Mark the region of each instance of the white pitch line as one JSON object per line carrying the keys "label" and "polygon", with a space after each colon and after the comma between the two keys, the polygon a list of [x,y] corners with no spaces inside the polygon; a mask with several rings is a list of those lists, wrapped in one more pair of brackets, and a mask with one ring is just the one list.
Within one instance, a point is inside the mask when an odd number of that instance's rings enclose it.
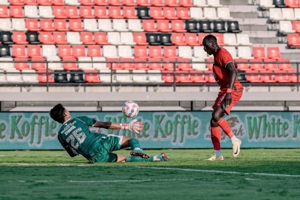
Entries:
{"label": "white pitch line", "polygon": [[230,174],[247,175],[265,176],[278,177],[285,177],[296,178],[300,178],[300,175],[284,174],[278,174],[260,173],[247,173],[231,171],[212,170],[207,170],[183,168],[172,168],[154,167],[138,167],[136,168],[146,169],[161,170],[165,170],[182,171],[196,172],[209,173],[213,173]]}
{"label": "white pitch line", "polygon": [[141,180],[98,180],[82,181],[70,180],[67,182],[76,183],[112,183],[129,182],[161,182],[178,181],[191,181],[195,179],[143,179]]}

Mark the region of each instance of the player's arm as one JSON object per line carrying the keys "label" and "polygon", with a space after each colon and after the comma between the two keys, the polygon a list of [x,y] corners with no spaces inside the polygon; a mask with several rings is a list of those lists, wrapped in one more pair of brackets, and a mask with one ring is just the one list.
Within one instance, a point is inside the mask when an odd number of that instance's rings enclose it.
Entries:
{"label": "player's arm", "polygon": [[125,123],[120,124],[112,122],[106,122],[96,121],[93,127],[109,129],[127,129],[136,133],[137,134],[139,134],[143,129],[143,123],[141,122],[137,122],[136,118],[135,120],[132,120],[129,124]]}
{"label": "player's arm", "polygon": [[228,70],[229,74],[229,85],[227,91],[226,97],[225,99],[225,103],[226,105],[230,105],[232,100],[232,96],[231,95],[232,89],[234,85],[235,80],[237,76],[237,71],[233,62],[229,62],[228,64],[227,62],[226,69]]}
{"label": "player's arm", "polygon": [[74,157],[79,155],[79,153],[69,145],[63,140],[62,139],[60,136],[60,134],[58,134],[58,139],[61,144],[70,156],[70,157]]}

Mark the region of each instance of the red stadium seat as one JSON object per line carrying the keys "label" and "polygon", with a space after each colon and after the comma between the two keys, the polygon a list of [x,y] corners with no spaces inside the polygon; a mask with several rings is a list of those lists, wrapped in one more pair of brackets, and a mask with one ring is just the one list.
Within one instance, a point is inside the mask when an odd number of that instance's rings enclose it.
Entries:
{"label": "red stadium seat", "polygon": [[154,20],[142,20],[143,29],[147,32],[155,32],[157,31],[154,24],[155,23]]}
{"label": "red stadium seat", "polygon": [[254,71],[264,70],[263,69],[263,60],[261,59],[250,59],[250,69]]}
{"label": "red stadium seat", "polygon": [[81,42],[84,44],[96,44],[95,40],[94,42],[94,37],[92,32],[81,32],[80,34]]}
{"label": "red stadium seat", "polygon": [[164,48],[164,57],[167,58],[176,58],[178,57],[177,54],[176,46],[166,46],[162,47]]}
{"label": "red stadium seat", "polygon": [[28,31],[39,31],[40,29],[38,24],[38,20],[36,19],[26,19],[25,23],[26,25],[26,29],[27,27]]}
{"label": "red stadium seat", "polygon": [[176,69],[176,63],[177,59],[175,58],[163,58],[163,70],[166,71],[174,71],[174,66]]}
{"label": "red stadium seat", "polygon": [[178,64],[177,69],[183,71],[187,71],[192,70],[191,64],[191,60],[186,58],[178,58],[177,60]]}
{"label": "red stadium seat", "polygon": [[300,33],[300,21],[292,21],[292,29],[298,33]]}
{"label": "red stadium seat", "polygon": [[13,38],[13,42],[17,44],[28,44],[28,42],[26,40],[26,36],[25,32],[13,32],[12,36]]}
{"label": "red stadium seat", "polygon": [[138,6],[144,6],[148,7],[151,6],[151,5],[148,0],[138,0],[136,1]]}
{"label": "red stadium seat", "polygon": [[64,0],[50,0],[52,1],[52,5],[58,6],[62,6],[65,5]]}
{"label": "red stadium seat", "polygon": [[17,70],[26,70],[30,69],[28,64],[28,60],[27,58],[17,57],[15,58],[14,59],[15,63],[14,65]]}
{"label": "red stadium seat", "polygon": [[69,29],[67,28],[67,24],[66,19],[54,19],[54,29],[57,31],[68,31]]}
{"label": "red stadium seat", "polygon": [[62,58],[63,60],[71,58],[75,58],[72,56],[71,50],[71,46],[69,45],[59,45],[58,48],[58,56]]}
{"label": "red stadium seat", "polygon": [[192,0],[179,0],[179,2],[180,6],[187,7],[192,7],[195,5],[192,4]]}
{"label": "red stadium seat", "polygon": [[122,68],[120,66],[119,58],[106,58],[107,64],[107,68],[111,69],[112,70],[121,70]]}
{"label": "red stadium seat", "polygon": [[92,18],[96,18],[93,16],[93,12],[92,7],[88,6],[80,6],[80,17],[83,18],[89,19]]}
{"label": "red stadium seat", "polygon": [[40,27],[41,31],[53,31],[55,30],[53,26],[53,22],[52,19],[40,19]]}
{"label": "red stadium seat", "polygon": [[197,34],[193,33],[186,33],[185,36],[185,42],[188,44],[186,45],[193,46],[198,46]]}
{"label": "red stadium seat", "polygon": [[96,57],[102,57],[101,49],[99,45],[88,45],[88,57],[93,57],[91,58]]}
{"label": "red stadium seat", "polygon": [[203,46],[203,42],[202,44],[204,37],[208,35],[207,33],[198,33],[198,41],[200,46]]}
{"label": "red stadium seat", "polygon": [[277,71],[278,67],[277,69],[277,64],[275,59],[264,59],[264,69],[268,71]]}
{"label": "red stadium seat", "polygon": [[162,78],[165,82],[166,83],[173,83],[174,81],[174,77],[175,73],[174,75],[173,71],[164,71],[162,74]]}
{"label": "red stadium seat", "polygon": [[10,0],[9,3],[10,1],[10,5],[17,5],[21,6],[24,5],[24,1],[22,0]]}
{"label": "red stadium seat", "polygon": [[246,71],[250,71],[251,69],[249,67],[248,59],[238,58],[239,59],[235,59],[235,63],[236,63],[238,71],[239,70]]}
{"label": "red stadium seat", "polygon": [[254,47],[252,48],[253,52],[253,57],[259,59],[264,59],[266,58],[265,54],[265,50],[264,47]]}
{"label": "red stadium seat", "polygon": [[300,45],[300,38],[299,34],[288,34],[287,39],[288,39],[287,43],[289,47],[299,47]]}
{"label": "red stadium seat", "polygon": [[107,37],[107,33],[105,32],[95,32],[94,35],[95,40],[96,44],[100,44],[102,45],[109,44]]}
{"label": "red stadium seat", "polygon": [[176,74],[176,82],[181,83],[191,83],[192,81],[190,78],[189,73],[184,71]]}
{"label": "red stadium seat", "polygon": [[12,56],[15,58],[23,58],[27,59],[28,57],[26,54],[26,50],[24,45],[13,45],[12,48]]}
{"label": "red stadium seat", "polygon": [[290,59],[284,58],[286,59],[282,58],[284,59],[280,59],[278,62],[278,69],[282,71],[292,72],[296,72],[297,71],[293,68],[292,67],[291,62],[290,64]]}
{"label": "red stadium seat", "polygon": [[72,55],[76,58],[82,57],[86,57],[85,46],[81,45],[76,45],[72,46]]}
{"label": "red stadium seat", "polygon": [[172,43],[176,45],[177,46],[184,46],[188,44],[185,42],[185,37],[183,33],[173,33],[171,36]]}
{"label": "red stadium seat", "polygon": [[137,19],[138,17],[136,15],[135,11],[136,11],[134,7],[123,7],[123,14],[124,18],[129,19]]}
{"label": "red stadium seat", "polygon": [[134,38],[134,42],[138,45],[148,45],[149,43],[147,42],[145,33],[141,33],[135,32],[133,33],[134,35],[133,34]]}
{"label": "red stadium seat", "polygon": [[133,63],[133,59],[131,58],[120,58],[120,63],[119,67],[122,69],[127,70],[135,70],[135,67]]}
{"label": "red stadium seat", "polygon": [[176,9],[177,13],[177,17],[180,19],[187,20],[187,19],[191,19],[190,15],[189,17],[189,12],[188,8],[185,8],[179,7],[177,8]]}
{"label": "red stadium seat", "polygon": [[101,18],[99,19],[104,18],[109,18],[107,14],[106,7],[104,6],[95,6],[94,8],[94,12],[95,18]]}
{"label": "red stadium seat", "polygon": [[298,2],[297,0],[285,0],[285,2],[284,2],[287,7],[292,8],[298,8],[299,7]]}
{"label": "red stadium seat", "polygon": [[169,21],[167,20],[157,20],[157,30],[163,32],[169,32],[173,31],[169,28]]}
{"label": "red stadium seat", "polygon": [[69,22],[69,29],[72,31],[81,32],[79,31],[84,31],[82,24],[82,23],[81,19],[70,19]]}
{"label": "red stadium seat", "polygon": [[268,83],[276,82],[274,78],[273,77],[272,73],[270,71],[266,71],[262,70],[260,72],[260,78],[261,82]]}
{"label": "red stadium seat", "polygon": [[54,44],[55,42],[54,43],[52,32],[40,32],[40,42],[43,44]]}
{"label": "red stadium seat", "polygon": [[66,11],[64,6],[52,6],[52,12],[56,19],[57,18],[67,18]]}
{"label": "red stadium seat", "polygon": [[8,11],[8,7],[6,6],[1,6],[0,4],[0,18],[10,18],[10,16]]}
{"label": "red stadium seat", "polygon": [[151,0],[152,7],[153,6],[160,7],[164,7],[165,5],[164,0]]}
{"label": "red stadium seat", "polygon": [[100,83],[101,81],[99,80],[98,71],[96,70],[90,69],[92,70],[84,70],[85,80],[87,83]]}
{"label": "red stadium seat", "polygon": [[[223,46],[225,45],[224,40],[223,34],[219,33],[214,33],[213,35],[217,38],[218,44],[218,45]],[[202,44],[202,41],[201,42]]]}
{"label": "red stadium seat", "polygon": [[205,77],[205,76],[202,71],[193,71],[190,75],[191,82],[198,83],[204,83],[206,82]]}
{"label": "red stadium seat", "polygon": [[149,57],[152,58],[163,58],[162,53],[162,51],[161,46],[149,46]]}
{"label": "red stadium seat", "polygon": [[24,4],[27,5],[37,5],[37,3],[38,5],[37,0],[24,0]]}
{"label": "red stadium seat", "polygon": [[23,18],[25,17],[23,13],[23,9],[22,6],[10,6],[10,16],[13,18]]}
{"label": "red stadium seat", "polygon": [[184,22],[181,20],[173,20],[171,21],[172,25],[171,23],[172,28],[172,32],[182,32],[180,33],[184,32],[187,32],[187,30],[185,30],[184,26]]}
{"label": "red stadium seat", "polygon": [[255,72],[256,73],[246,73],[246,80],[249,82],[253,83],[257,83],[261,82],[259,75],[259,74]]}
{"label": "red stadium seat", "polygon": [[163,10],[164,15],[163,13],[164,18],[171,20],[175,19],[179,19],[178,18],[176,14],[176,11],[174,7],[164,7]]}
{"label": "red stadium seat", "polygon": [[122,14],[121,13],[121,8],[117,6],[110,6],[109,9],[109,17],[114,19],[118,19],[123,18]]}
{"label": "red stadium seat", "polygon": [[123,5],[122,1],[120,0],[108,0],[108,4],[114,6],[119,6]]}
{"label": "red stadium seat", "polygon": [[176,7],[180,6],[177,1],[178,0],[166,0],[165,2],[166,6],[172,7]]}
{"label": "red stadium seat", "polygon": [[94,4],[96,5],[103,6],[107,5],[107,0],[94,0]]}
{"label": "red stadium seat", "polygon": [[275,59],[279,59],[281,58],[280,53],[279,47],[267,47],[268,57],[268,58]]}
{"label": "red stadium seat", "polygon": [[74,57],[65,57],[67,58],[63,58],[63,66],[64,70],[69,71],[74,70],[78,70],[79,68],[77,67],[76,60]]}
{"label": "red stadium seat", "polygon": [[90,6],[94,5],[94,1],[92,0],[80,0],[80,4],[83,6]]}
{"label": "red stadium seat", "polygon": [[134,65],[133,67],[138,70],[148,70],[148,68],[147,59],[145,58],[134,58]]}
{"label": "red stadium seat", "polygon": [[50,0],[37,0],[38,5],[43,6],[51,6],[52,5],[52,1]]}
{"label": "red stadium seat", "polygon": [[151,18],[156,19],[164,19],[165,17],[163,15],[162,8],[160,7],[150,7],[150,12],[149,10],[150,16]]}
{"label": "red stadium seat", "polygon": [[38,71],[41,69],[46,69],[46,65],[45,60],[43,57],[34,57],[30,59],[32,60],[31,67],[32,69]]}
{"label": "red stadium seat", "polygon": [[41,49],[39,45],[28,45],[27,49],[28,53],[28,57],[32,58],[30,59],[36,58],[38,60],[44,59],[44,58],[41,54]]}
{"label": "red stadium seat", "polygon": [[147,59],[148,63],[149,70],[163,70],[161,61],[163,61],[159,58],[149,58]]}
{"label": "red stadium seat", "polygon": [[36,71],[38,71],[38,79],[39,83],[45,83],[49,82],[50,83],[54,83],[54,81],[51,73],[53,72],[50,70],[45,69],[41,68],[40,68]]}
{"label": "red stadium seat", "polygon": [[65,6],[65,11],[67,18],[76,19],[80,18],[78,11],[77,6]]}
{"label": "red stadium seat", "polygon": [[69,44],[66,37],[66,33],[64,32],[53,32],[53,40],[55,44]]}
{"label": "red stadium seat", "polygon": [[136,6],[137,4],[135,0],[123,0],[123,5],[128,6]]}
{"label": "red stadium seat", "polygon": [[134,46],[134,56],[137,58],[146,58],[150,57],[148,55],[147,46]]}

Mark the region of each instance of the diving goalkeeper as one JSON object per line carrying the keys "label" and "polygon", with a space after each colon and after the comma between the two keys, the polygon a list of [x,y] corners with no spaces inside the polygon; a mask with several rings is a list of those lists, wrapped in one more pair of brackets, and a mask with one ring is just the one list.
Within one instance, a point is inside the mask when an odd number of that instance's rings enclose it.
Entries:
{"label": "diving goalkeeper", "polygon": [[[164,153],[154,156],[150,156],[144,152],[143,152],[137,139],[125,136],[120,136],[97,133],[90,131],[89,127],[95,127],[109,129],[127,129],[137,134],[139,134],[143,129],[143,124],[134,120],[127,124],[121,124],[110,122],[103,122],[87,117],[80,117],[72,118],[69,111],[60,104],[58,104],[50,110],[50,115],[52,119],[62,124],[62,126],[58,133],[58,138],[61,144],[71,157],[81,155],[91,162],[141,162],[164,161],[169,160],[168,156]],[[122,149],[130,146],[132,150],[129,156],[118,155],[112,152],[114,151]]]}

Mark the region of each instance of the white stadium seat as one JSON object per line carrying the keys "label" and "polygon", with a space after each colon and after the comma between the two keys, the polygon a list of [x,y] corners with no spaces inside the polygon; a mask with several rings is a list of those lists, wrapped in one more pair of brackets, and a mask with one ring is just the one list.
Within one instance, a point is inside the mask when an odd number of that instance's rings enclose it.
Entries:
{"label": "white stadium seat", "polygon": [[204,14],[204,18],[211,20],[214,20],[218,19],[217,12],[216,13],[216,8],[203,8]]}
{"label": "white stadium seat", "polygon": [[253,45],[251,44],[253,43],[250,43],[249,35],[247,34],[243,34],[239,33],[241,34],[236,34],[237,41],[238,45],[249,46]]}
{"label": "white stadium seat", "polygon": [[199,46],[194,46],[193,49],[193,53],[194,51],[193,57],[200,58],[204,60],[206,58],[208,58],[208,54],[203,50],[203,47]]}
{"label": "white stadium seat", "polygon": [[65,0],[65,4],[68,5],[80,6],[80,4],[79,0]]}
{"label": "white stadium seat", "polygon": [[207,2],[208,6],[213,7],[222,7],[221,3],[220,5],[220,0],[207,0]]}
{"label": "white stadium seat", "polygon": [[164,81],[162,79],[162,75],[160,70],[148,70],[148,78],[149,82],[156,83],[163,83]]}
{"label": "white stadium seat", "polygon": [[132,78],[133,82],[140,82],[142,83],[149,82],[147,72],[144,70],[134,70],[132,71],[133,73]]}
{"label": "white stadium seat", "polygon": [[38,80],[38,75],[36,71],[34,70],[22,70],[22,79],[24,82],[31,83],[36,83],[40,82]]}
{"label": "white stadium seat", "polygon": [[[79,68],[84,70],[93,69],[92,60],[92,58],[90,57],[78,57],[79,64],[78,65]],[[79,63],[81,62],[87,62],[85,63]],[[88,63],[89,62],[91,63]]]}
{"label": "white stadium seat", "polygon": [[5,19],[0,19],[0,30],[5,31],[10,31],[14,30],[12,28],[11,19],[7,18],[3,18]]}
{"label": "white stadium seat", "polygon": [[116,82],[115,81],[115,75],[113,74],[111,79],[111,70],[107,69],[102,69],[100,70],[99,79],[104,83]]}
{"label": "white stadium seat", "polygon": [[113,29],[117,31],[128,31],[127,24],[125,20],[123,19],[113,19]]}
{"label": "white stadium seat", "polygon": [[260,0],[259,3],[260,8],[265,9],[273,8],[276,6],[273,4],[273,0]]}
{"label": "white stadium seat", "polygon": [[274,22],[283,20],[282,16],[282,12],[280,8],[270,8],[269,11],[269,16],[270,20]]}
{"label": "white stadium seat", "polygon": [[296,32],[292,29],[292,25],[291,21],[279,21],[279,31],[283,34],[294,33]]}
{"label": "white stadium seat", "polygon": [[249,58],[249,59],[253,58],[252,55],[251,47],[243,46],[239,46],[238,49],[238,57],[241,58]]}
{"label": "white stadium seat", "polygon": [[108,32],[107,35],[108,42],[111,44],[117,45],[122,44],[120,36],[120,33],[118,32]]}
{"label": "white stadium seat", "polygon": [[217,8],[217,15],[219,19],[224,20],[229,20],[233,18],[231,17],[230,14],[229,8],[221,7],[223,8]]}
{"label": "white stadium seat", "polygon": [[0,0],[0,5],[7,5],[5,6],[10,5],[9,0]]}
{"label": "white stadium seat", "polygon": [[85,30],[88,31],[95,32],[99,31],[98,25],[96,19],[84,19],[83,23],[84,27]]}
{"label": "white stadium seat", "polygon": [[122,46],[118,46],[118,56],[122,58],[131,58],[133,57],[132,50],[131,46],[127,46],[121,45]]}
{"label": "white stadium seat", "polygon": [[236,38],[236,34],[228,33],[224,33],[223,36],[225,45],[228,46],[238,46],[238,44]]}
{"label": "white stadium seat", "polygon": [[23,83],[22,76],[19,70],[13,69],[9,69],[7,70],[6,71],[6,78],[7,82],[18,83],[22,83],[22,81]]}
{"label": "white stadium seat", "polygon": [[39,14],[41,18],[54,18],[54,16],[52,12],[52,7],[50,6],[39,6]]}
{"label": "white stadium seat", "polygon": [[12,18],[12,26],[13,30],[20,31],[27,31],[27,28],[25,27],[25,23],[24,19],[20,19]]}
{"label": "white stadium seat", "polygon": [[[206,68],[206,65],[203,58],[192,58],[192,68],[196,70],[201,70],[205,71],[209,69]],[[203,63],[200,63],[201,62]]]}
{"label": "white stadium seat", "polygon": [[192,50],[190,46],[180,46],[178,47],[179,57],[186,58],[192,58]]}
{"label": "white stadium seat", "polygon": [[131,32],[122,32],[120,33],[121,39],[122,44],[131,45],[135,45],[136,43],[134,42],[133,33]]}
{"label": "white stadium seat", "polygon": [[103,46],[103,56],[107,58],[115,58],[119,57],[117,55],[117,51],[116,46],[106,45],[108,46]]}
{"label": "white stadium seat", "polygon": [[[0,57],[0,63],[1,61],[0,68],[0,69],[4,70],[15,69],[14,67],[13,58],[11,57]],[[8,61],[6,64],[5,61]]]}
{"label": "white stadium seat", "polygon": [[281,9],[282,13],[282,19],[285,20],[296,20],[295,17],[294,13],[294,9],[288,8],[283,8]]}
{"label": "white stadium seat", "polygon": [[224,46],[225,49],[230,53],[233,58],[237,58],[237,52],[236,47],[230,46]]}
{"label": "white stadium seat", "polygon": [[142,32],[144,31],[142,27],[141,20],[137,19],[129,19],[128,22],[128,29],[131,31],[138,32]]}
{"label": "white stadium seat", "polygon": [[27,18],[39,18],[39,13],[37,7],[38,6],[30,6],[26,5],[25,7],[24,5],[24,13]]}
{"label": "white stadium seat", "polygon": [[80,33],[78,32],[67,32],[67,42],[70,44],[82,44],[81,40],[80,39]]}
{"label": "white stadium seat", "polygon": [[112,23],[110,19],[99,19],[98,22],[98,28],[102,31],[114,31],[114,29],[112,27]]}
{"label": "white stadium seat", "polygon": [[208,6],[206,0],[194,0],[193,3],[196,7],[207,7]]}
{"label": "white stadium seat", "polygon": [[203,12],[202,8],[192,7],[190,9],[190,17],[193,19],[197,19],[201,20],[199,19],[204,19]]}
{"label": "white stadium seat", "polygon": [[108,69],[105,62],[106,62],[106,59],[103,57],[94,57],[92,58],[93,62],[93,68],[94,68],[101,71],[102,70],[106,70]]}

